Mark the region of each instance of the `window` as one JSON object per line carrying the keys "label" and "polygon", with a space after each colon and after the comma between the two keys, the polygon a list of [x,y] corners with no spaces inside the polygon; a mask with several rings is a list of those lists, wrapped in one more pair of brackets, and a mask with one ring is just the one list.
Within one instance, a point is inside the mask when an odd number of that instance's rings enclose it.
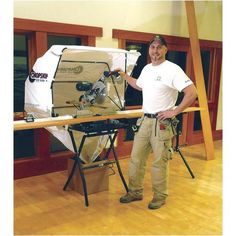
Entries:
{"label": "window", "polygon": [[166,59],[174,63],[175,63],[181,67],[184,72],[186,70],[186,66],[187,52],[185,51],[178,51],[168,50],[167,54],[166,55]]}
{"label": "window", "polygon": [[81,45],[81,40],[82,42],[81,38],[77,37],[63,36],[48,35],[47,39],[48,41],[48,48],[49,48],[53,45]]}
{"label": "window", "polygon": [[[29,73],[37,58],[41,57],[53,44],[79,45],[96,46],[96,37],[102,37],[102,28],[98,27],[59,23],[24,19],[14,18],[14,119],[23,119],[24,115],[24,83]],[[57,153],[58,151],[65,150],[65,147],[57,140],[51,137],[48,131],[44,129],[36,129],[32,130],[14,131],[14,156],[15,160],[14,165],[14,177],[19,178],[56,171],[67,169],[67,159],[72,155],[70,151]],[[24,158],[24,163],[19,159],[23,158]],[[42,168],[42,166],[46,166],[46,168]]]}
{"label": "window", "polygon": [[[137,79],[139,76],[143,68],[147,63],[147,55],[148,45],[144,43],[140,43],[128,42],[126,44],[126,50],[135,50],[141,53],[141,56],[138,58],[137,63],[132,73],[132,76]],[[142,103],[142,92],[137,90],[133,88],[129,85],[128,84],[125,92],[125,96],[126,106],[130,106],[141,105]]]}
{"label": "window", "polygon": [[[142,43],[132,42],[127,41],[126,44],[126,50],[135,50],[141,53],[140,57],[138,59],[135,67],[132,73],[132,76],[137,79],[139,76],[143,68],[147,63],[148,57],[148,44],[146,43]],[[126,106],[133,106],[142,105],[142,92],[137,90],[133,88],[129,85],[128,84],[125,92],[125,96]],[[133,140],[134,136],[134,132],[131,127],[124,130],[124,141],[129,141]],[[135,125],[137,120],[138,119],[130,119],[130,121],[129,121],[131,125]]]}
{"label": "window", "polygon": [[29,68],[28,61],[28,51],[27,47],[28,43],[27,35],[23,34],[14,34],[14,112],[20,112],[24,110],[24,84],[26,79],[28,75]]}
{"label": "window", "polygon": [[209,82],[210,68],[210,60],[211,52],[208,50],[201,50],[201,56],[203,71],[205,86],[207,95],[208,93],[208,86]]}
{"label": "window", "polygon": [[[176,51],[168,50],[167,54],[166,55],[166,59],[174,63],[175,63],[180,66],[182,70],[186,72],[186,68],[187,52],[185,51]],[[179,124],[179,132],[182,133],[183,123],[183,115],[181,114],[179,114],[178,117],[177,117],[180,123]],[[183,92],[179,92],[176,104],[177,105],[182,101],[183,97]]]}
{"label": "window", "polygon": [[[27,77],[29,68],[28,61],[28,39],[26,34],[14,34],[14,112],[20,112],[24,110],[24,84]],[[35,155],[34,144],[34,130],[27,130],[25,131],[20,131],[14,132],[14,158],[30,157]]]}
{"label": "window", "polygon": [[[201,50],[201,57],[203,72],[204,80],[207,96],[208,98],[209,96],[209,87],[208,89],[209,84],[210,66],[210,60],[211,54],[209,50]],[[195,112],[194,119],[194,131],[197,131],[202,130],[201,118],[200,117],[200,112]]]}
{"label": "window", "polygon": [[25,157],[31,157],[35,156],[34,139],[34,130],[21,130],[23,131],[18,131],[14,132],[14,159]]}

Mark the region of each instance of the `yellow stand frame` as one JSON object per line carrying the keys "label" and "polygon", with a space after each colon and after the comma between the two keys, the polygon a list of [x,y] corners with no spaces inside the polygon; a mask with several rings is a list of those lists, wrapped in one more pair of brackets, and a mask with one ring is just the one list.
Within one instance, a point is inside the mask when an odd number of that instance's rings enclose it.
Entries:
{"label": "yellow stand frame", "polygon": [[214,146],[212,132],[210,119],[207,98],[206,91],[204,82],[204,78],[201,59],[197,28],[195,12],[194,6],[194,2],[192,1],[185,1],[185,4],[187,16],[189,32],[191,50],[193,63],[194,71],[196,82],[196,86],[198,93],[199,106],[204,109],[200,109],[200,114],[201,120],[204,139],[206,154],[206,160],[210,160],[214,159]]}

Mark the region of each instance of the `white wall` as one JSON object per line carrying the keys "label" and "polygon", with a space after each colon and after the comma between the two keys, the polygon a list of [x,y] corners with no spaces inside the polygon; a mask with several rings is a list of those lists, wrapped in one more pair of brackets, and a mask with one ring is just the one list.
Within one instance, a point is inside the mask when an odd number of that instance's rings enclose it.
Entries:
{"label": "white wall", "polygon": [[[106,0],[102,1],[96,0],[90,0],[86,1],[76,0],[72,1],[52,0],[47,1],[43,0],[30,0],[26,1],[18,0],[14,0],[14,17],[59,22],[103,27],[103,37],[97,40],[97,46],[106,47],[117,47],[117,40],[112,39],[112,28],[128,30],[156,33],[188,37],[187,21],[184,1],[171,1],[125,0],[113,1]],[[222,41],[222,2],[218,1],[195,1],[195,9],[197,18],[199,38]]]}

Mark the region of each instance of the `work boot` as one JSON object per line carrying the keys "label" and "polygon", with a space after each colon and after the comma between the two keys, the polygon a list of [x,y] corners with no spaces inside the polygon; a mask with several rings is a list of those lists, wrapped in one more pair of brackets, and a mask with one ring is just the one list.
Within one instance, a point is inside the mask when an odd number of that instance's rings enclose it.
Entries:
{"label": "work boot", "polygon": [[159,198],[154,196],[151,202],[149,202],[148,207],[150,209],[157,209],[161,207],[161,206],[165,204],[165,198]]}
{"label": "work boot", "polygon": [[128,193],[120,198],[120,202],[123,203],[129,203],[133,201],[138,201],[143,199],[143,196],[141,195],[136,194],[132,192],[128,192]]}

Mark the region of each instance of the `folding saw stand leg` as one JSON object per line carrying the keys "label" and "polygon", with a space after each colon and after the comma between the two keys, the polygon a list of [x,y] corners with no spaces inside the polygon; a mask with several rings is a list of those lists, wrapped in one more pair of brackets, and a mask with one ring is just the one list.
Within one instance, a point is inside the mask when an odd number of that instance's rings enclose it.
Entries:
{"label": "folding saw stand leg", "polygon": [[[128,193],[128,187],[124,178],[119,162],[114,146],[114,142],[117,136],[118,132],[117,130],[111,130],[106,132],[100,133],[101,132],[93,133],[87,133],[83,135],[78,151],[77,149],[75,141],[72,130],[68,129],[71,138],[74,150],[76,154],[72,159],[74,160],[74,164],[69,175],[67,180],[64,186],[63,190],[66,191],[67,188],[71,181],[71,180],[76,172],[77,168],[79,168],[79,171],[82,182],[85,201],[85,205],[89,207],[87,188],[86,181],[83,164],[80,158],[80,156],[86,138],[88,137],[92,137],[104,135],[108,135],[110,141],[110,145],[105,155],[104,160],[107,160],[103,165],[108,165],[112,163],[116,163],[120,177],[125,188]],[[110,153],[112,149],[114,155],[115,161],[109,161],[108,162],[108,157]],[[101,166],[99,165],[94,165],[94,166],[90,168],[95,168]]]}
{"label": "folding saw stand leg", "polygon": [[88,206],[88,198],[86,182],[81,159],[79,158],[82,151],[83,146],[86,138],[87,136],[85,135],[83,136],[78,150],[77,149],[75,141],[72,130],[69,130],[69,132],[72,142],[74,150],[74,152],[77,154],[72,158],[74,161],[74,163],[68,178],[63,188],[63,189],[65,192],[67,188],[71,181],[71,180],[77,169],[78,166],[79,170],[79,171],[82,182],[84,195],[85,199],[85,205]]}
{"label": "folding saw stand leg", "polygon": [[179,142],[180,128],[179,124],[177,124],[176,131],[177,135],[176,133],[176,144],[174,148],[175,151],[178,152],[183,161],[189,172],[192,178],[196,178],[195,177],[191,169],[182,153],[179,146]]}

